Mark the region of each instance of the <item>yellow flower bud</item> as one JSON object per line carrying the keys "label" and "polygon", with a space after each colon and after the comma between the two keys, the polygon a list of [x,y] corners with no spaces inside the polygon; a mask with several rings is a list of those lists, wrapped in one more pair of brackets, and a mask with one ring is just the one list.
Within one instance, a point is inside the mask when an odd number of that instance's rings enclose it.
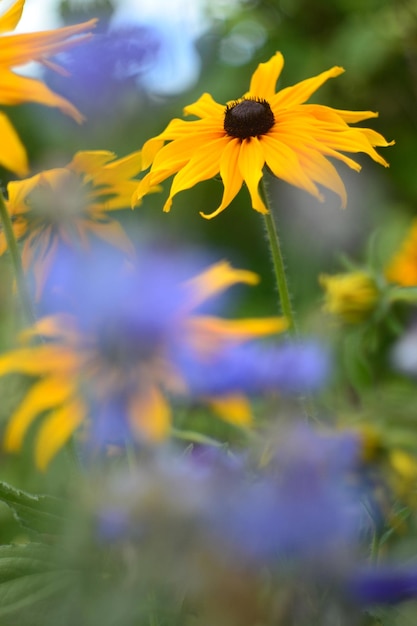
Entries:
{"label": "yellow flower bud", "polygon": [[345,323],[354,324],[359,323],[369,315],[374,309],[378,299],[379,293],[375,280],[368,273],[361,271],[332,275],[320,275],[319,280],[320,284],[325,292],[324,311],[341,318]]}

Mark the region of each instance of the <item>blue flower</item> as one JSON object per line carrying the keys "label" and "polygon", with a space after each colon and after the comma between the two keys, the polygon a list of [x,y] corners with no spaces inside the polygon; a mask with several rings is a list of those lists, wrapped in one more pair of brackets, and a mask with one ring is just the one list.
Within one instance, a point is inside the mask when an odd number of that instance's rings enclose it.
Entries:
{"label": "blue flower", "polygon": [[349,553],[358,542],[364,519],[358,489],[353,480],[354,474],[358,467],[360,444],[359,438],[347,433],[339,436],[318,434],[305,426],[284,434],[267,467],[252,480],[243,480],[232,487],[227,483],[219,488],[219,504],[213,508],[213,530],[219,535],[219,539],[241,558],[269,563],[285,558],[300,563],[320,563],[323,570],[348,559]]}
{"label": "blue flower", "polygon": [[152,67],[157,58],[162,44],[161,35],[153,28],[146,26],[125,24],[110,29],[106,32],[97,34],[90,40],[82,44],[77,48],[71,48],[57,57],[58,62],[69,75],[65,77],[65,81],[56,76],[51,76],[49,82],[53,82],[62,93],[71,94],[71,98],[86,111],[98,111],[107,112],[109,104],[114,103],[127,93],[128,89],[137,89],[140,76]]}
{"label": "blue flower", "polygon": [[347,585],[349,591],[356,602],[363,606],[369,606],[378,604],[393,605],[400,603],[407,600],[417,599],[417,567],[402,567],[385,565],[379,567],[359,569],[352,574]]}

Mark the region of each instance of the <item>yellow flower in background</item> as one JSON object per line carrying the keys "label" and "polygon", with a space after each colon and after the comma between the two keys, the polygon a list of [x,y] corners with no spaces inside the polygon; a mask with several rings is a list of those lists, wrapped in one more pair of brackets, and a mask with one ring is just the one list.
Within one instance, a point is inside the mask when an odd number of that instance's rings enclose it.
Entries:
{"label": "yellow flower in background", "polygon": [[385,276],[389,282],[396,283],[404,287],[417,286],[417,218],[413,222],[397,253],[393,257],[385,269]]}
{"label": "yellow flower in background", "polygon": [[[92,237],[98,238],[125,252],[130,257],[134,257],[134,247],[119,223],[110,216],[113,211],[129,207],[131,196],[138,182],[132,179],[141,169],[141,152],[135,152],[117,160],[115,153],[107,151],[83,151],[75,154],[71,162],[64,167],[45,171],[23,180],[10,182],[7,187],[8,194],[7,207],[11,217],[16,238],[23,241],[22,260],[24,270],[33,272],[37,299],[41,294],[43,285],[60,244],[87,249],[90,245]],[[7,245],[4,232],[0,231],[0,255],[6,251]]]}
{"label": "yellow flower in background", "polygon": [[[24,6],[26,0],[17,0],[0,18],[0,105],[15,105],[27,102],[37,103],[52,107],[57,107],[66,114],[72,117],[79,123],[83,121],[83,116],[69,101],[50,90],[41,80],[27,77],[13,72],[12,68],[23,66],[32,61],[38,61],[58,70],[60,69],[47,61],[49,57],[83,41],[91,35],[85,32],[95,27],[96,19],[76,25],[49,31],[24,34],[10,34],[16,27],[21,17]],[[28,168],[26,152],[13,126],[8,118],[4,113],[0,113],[0,135],[2,139],[2,146],[0,152],[0,165],[22,176],[28,174]]]}
{"label": "yellow flower in background", "polygon": [[377,303],[379,296],[379,291],[374,279],[368,273],[361,271],[332,275],[321,275],[319,279],[320,284],[325,292],[325,301],[323,309],[328,313],[341,318],[344,322],[353,324],[358,323],[365,319],[374,309]]}
{"label": "yellow flower in background", "polygon": [[278,52],[267,62],[259,65],[253,74],[248,92],[241,98],[224,105],[217,103],[207,92],[196,102],[184,108],[184,112],[200,119],[193,121],[173,119],[162,133],[146,142],[143,148],[143,169],[152,168],[142,180],[133,198],[133,204],[142,198],[152,186],[160,183],[175,174],[168,199],[164,206],[164,211],[170,211],[173,197],[179,192],[220,174],[225,189],[220,206],[210,214],[200,213],[208,219],[217,215],[231,203],[245,182],[250,194],[253,208],[262,213],[268,212],[258,190],[265,164],[276,177],[302,189],[323,201],[319,187],[328,188],[340,196],[343,207],[347,202],[345,186],[329,158],[338,159],[357,172],[361,166],[353,159],[342,153],[364,153],[383,166],[389,165],[373,148],[392,145],[374,130],[348,125],[378,116],[376,112],[364,111],[345,111],[306,102],[318,88],[330,78],[339,76],[344,70],[340,67],[334,67],[314,77],[276,92],[275,87],[284,64],[283,55]]}
{"label": "yellow flower in background", "polygon": [[[28,429],[37,418],[44,417],[36,435],[35,457],[37,466],[43,470],[76,429],[84,425],[93,448],[117,440],[124,444],[129,437],[156,442],[170,434],[171,412],[167,397],[186,396],[207,402],[220,417],[240,426],[250,425],[251,413],[245,394],[236,390],[236,371],[232,372],[231,390],[222,386],[230,371],[220,371],[223,356],[230,350],[257,338],[280,332],[286,328],[285,320],[279,317],[235,320],[225,319],[202,312],[201,306],[237,283],[252,285],[258,283],[258,276],[249,271],[235,269],[226,262],[216,263],[190,280],[175,285],[172,280],[172,259],[167,259],[161,266],[153,259],[141,269],[121,272],[110,263],[98,266],[98,272],[87,263],[82,274],[77,267],[74,271],[75,292],[70,292],[77,307],[77,313],[48,316],[43,318],[31,329],[23,334],[21,347],[0,356],[0,377],[15,372],[34,377],[33,383],[11,417],[5,433],[5,449],[18,452]],[[28,341],[35,335],[41,335],[46,341],[32,345]],[[241,355],[234,367],[240,368]],[[290,363],[297,364],[292,353]]]}

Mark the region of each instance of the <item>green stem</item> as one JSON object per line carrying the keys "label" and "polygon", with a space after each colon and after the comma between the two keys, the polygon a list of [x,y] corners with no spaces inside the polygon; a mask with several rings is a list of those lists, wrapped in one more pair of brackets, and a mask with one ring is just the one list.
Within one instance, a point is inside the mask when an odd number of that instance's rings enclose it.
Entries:
{"label": "green stem", "polygon": [[[273,210],[267,190],[267,186],[264,175],[262,179],[262,190],[265,203],[269,211],[264,217],[265,224],[269,242],[275,275],[276,283],[280,299],[281,312],[288,322],[288,331],[293,337],[297,337],[298,331],[296,321],[291,301],[290,293],[277,227],[274,219]],[[307,393],[305,396],[299,397],[299,401],[305,414],[308,419],[312,419],[317,421],[315,405],[311,396]]]}
{"label": "green stem", "polygon": [[277,288],[279,293],[281,310],[288,322],[288,331],[293,335],[297,335],[297,330],[295,318],[292,306],[288,283],[278,232],[274,219],[264,177],[262,179],[262,186],[264,199],[270,213],[264,215],[264,219],[272,258]]}
{"label": "green stem", "polygon": [[16,286],[19,296],[22,308],[24,320],[25,324],[30,325],[36,320],[32,308],[32,303],[27,288],[20,254],[13,228],[11,219],[2,193],[0,190],[0,217],[3,227],[6,241],[11,259]]}

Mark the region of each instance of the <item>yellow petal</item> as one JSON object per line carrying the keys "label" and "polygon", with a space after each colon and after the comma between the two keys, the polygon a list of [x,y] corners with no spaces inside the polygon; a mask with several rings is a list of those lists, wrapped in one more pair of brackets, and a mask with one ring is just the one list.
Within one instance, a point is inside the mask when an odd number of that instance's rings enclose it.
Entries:
{"label": "yellow petal", "polygon": [[268,62],[259,64],[258,67],[253,74],[251,79],[249,93],[244,95],[270,100],[275,93],[276,84],[284,65],[284,60],[283,55],[278,51]]}
{"label": "yellow petal", "polygon": [[178,173],[174,178],[172,183],[169,197],[164,206],[163,210],[166,212],[170,210],[172,199],[179,192],[192,187],[199,182],[212,178],[219,173],[220,165],[220,160],[222,152],[230,140],[228,136],[226,136],[208,142],[195,151],[194,155],[190,160]]}
{"label": "yellow petal", "polygon": [[239,170],[238,163],[240,152],[240,140],[235,138],[230,138],[228,143],[222,153],[220,160],[220,175],[222,179],[224,187],[224,191],[222,201],[220,205],[216,210],[208,214],[203,212],[199,212],[204,218],[209,219],[213,218],[225,209],[229,205],[240,190],[242,186],[243,180],[242,176]]}
{"label": "yellow petal", "polygon": [[168,177],[168,172],[176,172],[192,158],[196,149],[206,146],[213,138],[212,133],[210,132],[194,134],[191,131],[190,134],[182,138],[177,139],[166,145],[159,151],[154,160],[151,171],[155,176],[158,171],[165,171],[165,177]]}
{"label": "yellow petal", "polygon": [[304,114],[312,115],[318,119],[323,120],[330,120],[337,121],[340,125],[340,121],[344,122],[347,124],[352,124],[372,118],[378,117],[378,113],[370,111],[351,111],[335,109],[324,105],[314,104],[303,104],[302,107]]}
{"label": "yellow petal", "polygon": [[285,88],[278,92],[270,101],[271,108],[279,107],[286,108],[292,107],[303,103],[309,99],[312,94],[316,91],[329,79],[338,76],[344,72],[343,68],[336,66],[316,76],[297,83],[296,85]]}
{"label": "yellow petal", "polygon": [[64,113],[70,116],[79,123],[83,122],[84,118],[80,112],[69,101],[55,93],[39,80],[18,75],[6,70],[0,69],[0,103],[8,105],[14,105],[26,102],[32,102],[58,108]]}
{"label": "yellow petal", "polygon": [[[131,208],[133,209],[137,204],[141,202],[142,198],[149,193],[152,188],[157,184],[152,173],[148,173],[139,183],[134,192],[131,199]],[[163,174],[160,180],[164,180]]]}
{"label": "yellow petal", "polygon": [[40,174],[19,181],[12,181],[7,184],[8,200],[8,206],[14,213],[17,209],[21,211],[28,210],[28,206],[24,205],[27,195],[39,184],[40,178]]}
{"label": "yellow petal", "polygon": [[24,8],[25,0],[17,0],[0,18],[0,33],[3,33],[13,31],[19,22],[21,18],[23,9]]}
{"label": "yellow petal", "polygon": [[51,225],[41,228],[37,228],[24,242],[22,253],[22,265],[26,272],[33,271],[35,286],[35,301],[40,299],[43,289],[51,268],[55,260],[60,241],[59,236]]}
{"label": "yellow petal", "polygon": [[63,372],[67,372],[72,373],[78,364],[78,359],[76,355],[70,351],[61,346],[44,344],[32,347],[23,348],[9,352],[0,356],[0,376],[16,372],[34,376],[50,373]]}
{"label": "yellow petal", "polygon": [[305,170],[301,165],[295,150],[286,145],[285,141],[282,141],[278,131],[275,135],[266,135],[261,138],[266,163],[274,175],[279,178],[310,193],[322,201],[322,196],[313,181],[307,174]]}
{"label": "yellow petal", "polygon": [[28,164],[26,151],[13,126],[5,114],[0,111],[0,135],[2,139],[2,148],[0,152],[0,165],[20,176],[26,175],[28,171]]}
{"label": "yellow petal", "polygon": [[80,400],[76,399],[57,410],[50,416],[45,419],[39,431],[36,442],[35,451],[35,460],[37,467],[41,470],[45,470],[52,459],[57,453],[67,442],[86,417],[86,410],[84,405]]}
{"label": "yellow petal", "polygon": [[74,391],[73,385],[68,379],[55,377],[51,376],[34,384],[25,397],[20,405],[11,417],[6,429],[4,439],[4,445],[6,450],[11,452],[19,450],[26,432],[34,420],[45,411],[55,408],[67,400]]}
{"label": "yellow petal", "polygon": [[325,145],[330,147],[338,151],[343,151],[356,153],[361,152],[369,155],[373,160],[388,168],[388,164],[383,157],[380,156],[372,146],[375,145],[386,147],[394,142],[388,142],[378,133],[369,129],[355,128],[350,128],[346,131],[332,132],[324,130],[316,133],[316,138]]}
{"label": "yellow petal", "polygon": [[200,118],[209,117],[220,117],[222,120],[224,117],[226,107],[218,103],[214,100],[210,94],[204,93],[195,103],[188,105],[184,108],[184,115],[194,115]]}
{"label": "yellow petal", "polygon": [[288,327],[288,321],[283,317],[259,318],[251,318],[231,320],[208,316],[199,315],[190,319],[188,323],[195,331],[216,337],[224,338],[226,340],[232,340],[244,341],[285,331]]}
{"label": "yellow petal", "polygon": [[239,161],[239,168],[241,175],[245,181],[251,197],[252,203],[252,208],[261,213],[268,213],[268,210],[261,198],[258,191],[259,183],[262,177],[262,172],[265,162],[265,158],[260,141],[256,137],[252,137],[242,141],[240,150]]}
{"label": "yellow petal", "polygon": [[107,164],[106,167],[101,170],[95,175],[94,180],[98,180],[101,181],[100,175],[103,175],[103,182],[123,180],[129,179],[137,175],[142,170],[142,155],[140,150],[139,150],[117,159]]}
{"label": "yellow petal", "polygon": [[58,339],[62,341],[75,343],[78,337],[78,333],[75,330],[75,319],[69,314],[62,314],[56,315],[52,315],[41,318],[32,326],[19,334],[19,340],[23,341],[27,341],[35,337],[40,336],[50,339]]}
{"label": "yellow petal", "polygon": [[190,309],[195,308],[210,298],[221,293],[233,285],[240,283],[255,285],[259,283],[259,276],[253,272],[246,270],[241,270],[233,268],[227,261],[220,261],[186,282],[185,284],[189,290],[189,295],[187,299]]}
{"label": "yellow petal", "polygon": [[80,151],[76,152],[71,161],[67,167],[73,171],[83,174],[94,174],[115,158],[116,158],[116,154],[113,152],[105,150],[98,150],[96,151]]}
{"label": "yellow petal", "polygon": [[151,386],[144,390],[138,391],[129,404],[129,415],[133,429],[135,430],[139,438],[149,439],[151,441],[159,441],[163,439],[168,435],[171,423],[171,411],[167,402],[160,391],[155,386]]}
{"label": "yellow petal", "polygon": [[102,240],[110,244],[116,248],[126,253],[132,259],[136,257],[135,249],[132,243],[119,222],[113,220],[111,221],[103,222],[85,221],[84,225],[84,229],[94,234]]}
{"label": "yellow petal", "polygon": [[54,30],[11,35],[6,37],[0,37],[0,68],[15,67],[23,65],[31,61],[43,60],[44,57],[58,53],[74,46],[91,37],[91,33],[85,32],[93,29],[97,23],[97,19],[93,19],[86,22]]}
{"label": "yellow petal", "polygon": [[345,208],[347,203],[347,198],[346,189],[342,180],[333,164],[321,154],[319,152],[315,153],[312,151],[306,151],[299,155],[301,165],[305,169],[308,176],[309,176],[316,182],[331,190],[341,198],[341,204],[342,208]]}
{"label": "yellow petal", "polygon": [[246,427],[252,425],[252,415],[250,405],[244,396],[234,395],[220,398],[210,399],[209,404],[218,416],[225,421],[241,427]]}

